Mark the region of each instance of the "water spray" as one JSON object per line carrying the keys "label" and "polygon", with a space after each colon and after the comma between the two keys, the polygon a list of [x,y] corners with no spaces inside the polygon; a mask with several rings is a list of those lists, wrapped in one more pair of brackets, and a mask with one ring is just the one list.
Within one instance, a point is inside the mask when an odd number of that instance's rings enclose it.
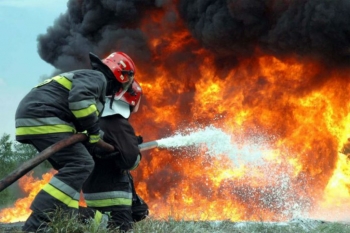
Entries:
{"label": "water spray", "polygon": [[212,127],[205,127],[207,128],[196,130],[188,129],[188,132],[184,133],[177,133],[172,136],[153,141],[148,142],[140,144],[139,147],[140,151],[143,151],[159,147],[160,148],[175,149],[179,149],[182,147],[196,146],[205,145],[207,148],[212,150],[211,152],[215,151],[222,152],[226,149],[224,145],[231,145],[231,137],[219,129]]}
{"label": "water spray", "polygon": [[189,147],[201,149],[201,153],[211,156],[215,156],[224,155],[231,159],[234,163],[239,164],[239,161],[246,163],[256,162],[264,156],[266,149],[262,143],[250,143],[239,141],[241,142],[233,142],[238,140],[232,140],[232,135],[227,133],[220,129],[213,126],[209,126],[199,129],[188,129],[184,132],[177,132],[172,136],[153,141],[147,142],[139,145],[140,151],[149,150],[155,148],[159,148],[180,150],[187,149],[184,147]]}

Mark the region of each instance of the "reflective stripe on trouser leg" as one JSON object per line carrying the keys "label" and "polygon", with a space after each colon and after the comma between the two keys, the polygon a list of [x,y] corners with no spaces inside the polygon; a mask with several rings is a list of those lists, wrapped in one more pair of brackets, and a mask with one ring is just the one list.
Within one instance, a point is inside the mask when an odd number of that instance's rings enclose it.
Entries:
{"label": "reflective stripe on trouser leg", "polygon": [[[77,143],[59,151],[51,156],[48,160],[58,171],[47,185],[45,185],[35,198],[31,206],[32,211],[42,211],[55,209],[57,206],[65,209],[78,210],[79,194],[82,188],[84,182],[90,174],[94,166],[94,161],[82,143]],[[43,139],[36,139],[30,141],[40,151],[57,142],[67,137],[66,135],[58,135],[60,136],[50,137]]]}
{"label": "reflective stripe on trouser leg", "polygon": [[131,192],[121,191],[111,191],[107,192],[93,193],[84,194],[84,198],[88,207],[95,207],[93,208],[100,207],[121,206],[131,206],[132,204],[132,194]]}

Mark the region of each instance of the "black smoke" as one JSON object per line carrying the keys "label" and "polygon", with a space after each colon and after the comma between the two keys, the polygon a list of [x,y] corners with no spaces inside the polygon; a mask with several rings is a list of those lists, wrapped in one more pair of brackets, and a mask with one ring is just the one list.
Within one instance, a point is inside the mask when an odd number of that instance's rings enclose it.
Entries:
{"label": "black smoke", "polygon": [[46,33],[38,36],[38,51],[42,59],[51,64],[58,69],[64,71],[81,68],[89,67],[88,53],[92,52],[100,56],[105,55],[114,50],[124,51],[131,56],[145,59],[149,58],[149,52],[147,44],[147,39],[138,27],[140,21],[144,16],[144,12],[146,8],[155,7],[153,1],[139,0],[69,0],[67,4],[68,9],[66,13],[62,14],[55,20],[54,25],[48,28]]}
{"label": "black smoke", "polygon": [[219,0],[215,1],[205,0],[198,0],[190,1],[182,0],[179,6],[180,12],[192,33],[205,47],[214,51],[221,56],[251,56],[259,48],[264,52],[279,56],[288,56],[292,54],[316,58],[330,62],[350,62],[350,2],[346,0],[235,0]]}
{"label": "black smoke", "polygon": [[[346,0],[172,0],[69,0],[67,4],[68,8],[67,12],[59,16],[52,26],[43,34],[38,37],[38,50],[42,59],[63,71],[72,69],[88,67],[88,53],[93,52],[100,56],[105,55],[114,50],[119,50],[127,53],[139,63],[147,64],[154,55],[161,56],[162,50],[152,51],[149,45],[149,34],[141,30],[140,25],[144,19],[151,16],[153,10],[166,12],[175,9],[177,15],[172,20],[183,21],[189,31],[201,46],[213,54],[220,65],[233,66],[237,63],[237,58],[253,56],[257,51],[279,57],[294,56],[316,59],[329,64],[348,64],[350,60],[350,1]],[[163,14],[167,16],[172,14]]]}

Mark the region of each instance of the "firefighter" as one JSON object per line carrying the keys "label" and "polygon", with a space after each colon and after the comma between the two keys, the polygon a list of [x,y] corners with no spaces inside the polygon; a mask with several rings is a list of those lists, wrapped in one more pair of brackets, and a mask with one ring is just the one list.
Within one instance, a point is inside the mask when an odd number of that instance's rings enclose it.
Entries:
{"label": "firefighter", "polygon": [[136,193],[130,170],[134,170],[139,164],[141,159],[141,154],[138,146],[143,141],[141,136],[136,136],[133,128],[128,120],[131,113],[137,112],[140,103],[142,92],[141,88],[138,82],[134,80],[131,86],[119,92],[113,97],[107,98],[105,109],[100,120],[100,126],[103,133],[103,140],[115,146],[115,152],[109,153],[100,148],[93,148],[92,152],[95,162],[95,168],[83,186],[83,190],[84,198],[88,207],[109,215],[109,219],[108,228],[118,228],[122,233],[131,230],[134,222],[140,221],[148,215],[148,206]]}
{"label": "firefighter", "polygon": [[[123,62],[130,59],[125,53],[115,52],[102,60],[90,52],[89,56],[92,69],[86,69],[76,70],[60,74],[43,82],[32,89],[20,102],[15,115],[16,125],[16,140],[22,143],[27,143],[32,145],[40,152],[57,142],[79,132],[85,132],[88,136],[90,145],[97,148],[102,145],[114,146],[105,143],[100,137],[99,118],[103,110],[107,95],[113,95],[118,91],[131,84],[133,75],[131,69]],[[52,212],[58,208],[69,214],[78,214],[78,205],[80,193],[83,184],[94,168],[94,160],[83,143],[76,143],[57,152],[48,159],[54,169],[58,171],[52,178],[37,194],[30,207],[32,212],[23,227],[23,231],[43,231],[50,220],[47,213]]]}

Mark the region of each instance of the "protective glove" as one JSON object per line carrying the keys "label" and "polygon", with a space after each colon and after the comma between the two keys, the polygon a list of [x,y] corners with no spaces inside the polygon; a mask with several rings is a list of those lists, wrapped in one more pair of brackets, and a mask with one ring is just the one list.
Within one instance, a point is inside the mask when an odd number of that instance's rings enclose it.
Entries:
{"label": "protective glove", "polygon": [[[87,131],[80,132],[82,133],[86,135],[87,135],[88,138],[89,139],[83,142],[84,145],[92,156],[96,147],[97,142],[102,138],[104,133],[100,129],[99,134],[100,135],[95,135],[91,137],[91,135],[89,135]],[[97,139],[98,137],[98,139],[96,142],[95,140]],[[94,141],[93,139],[94,137],[95,139]]]}
{"label": "protective glove", "polygon": [[80,132],[87,135],[88,137],[88,143],[93,145],[98,142],[102,137],[103,139],[104,133],[102,130],[100,130],[96,133],[89,133],[85,130],[86,131]]}
{"label": "protective glove", "polygon": [[87,140],[82,141],[82,144],[86,147],[89,152],[92,150],[90,149],[96,145],[94,144],[90,144],[89,141],[89,136],[87,132],[85,131],[82,131],[77,133],[80,134],[80,133],[85,135],[87,136]]}
{"label": "protective glove", "polygon": [[89,143],[92,144],[94,144],[98,142],[99,141],[101,137],[100,138],[100,134],[90,134],[88,135],[89,139]]}
{"label": "protective glove", "polygon": [[143,142],[143,137],[140,135],[135,137],[137,137],[138,144],[142,144]]}

